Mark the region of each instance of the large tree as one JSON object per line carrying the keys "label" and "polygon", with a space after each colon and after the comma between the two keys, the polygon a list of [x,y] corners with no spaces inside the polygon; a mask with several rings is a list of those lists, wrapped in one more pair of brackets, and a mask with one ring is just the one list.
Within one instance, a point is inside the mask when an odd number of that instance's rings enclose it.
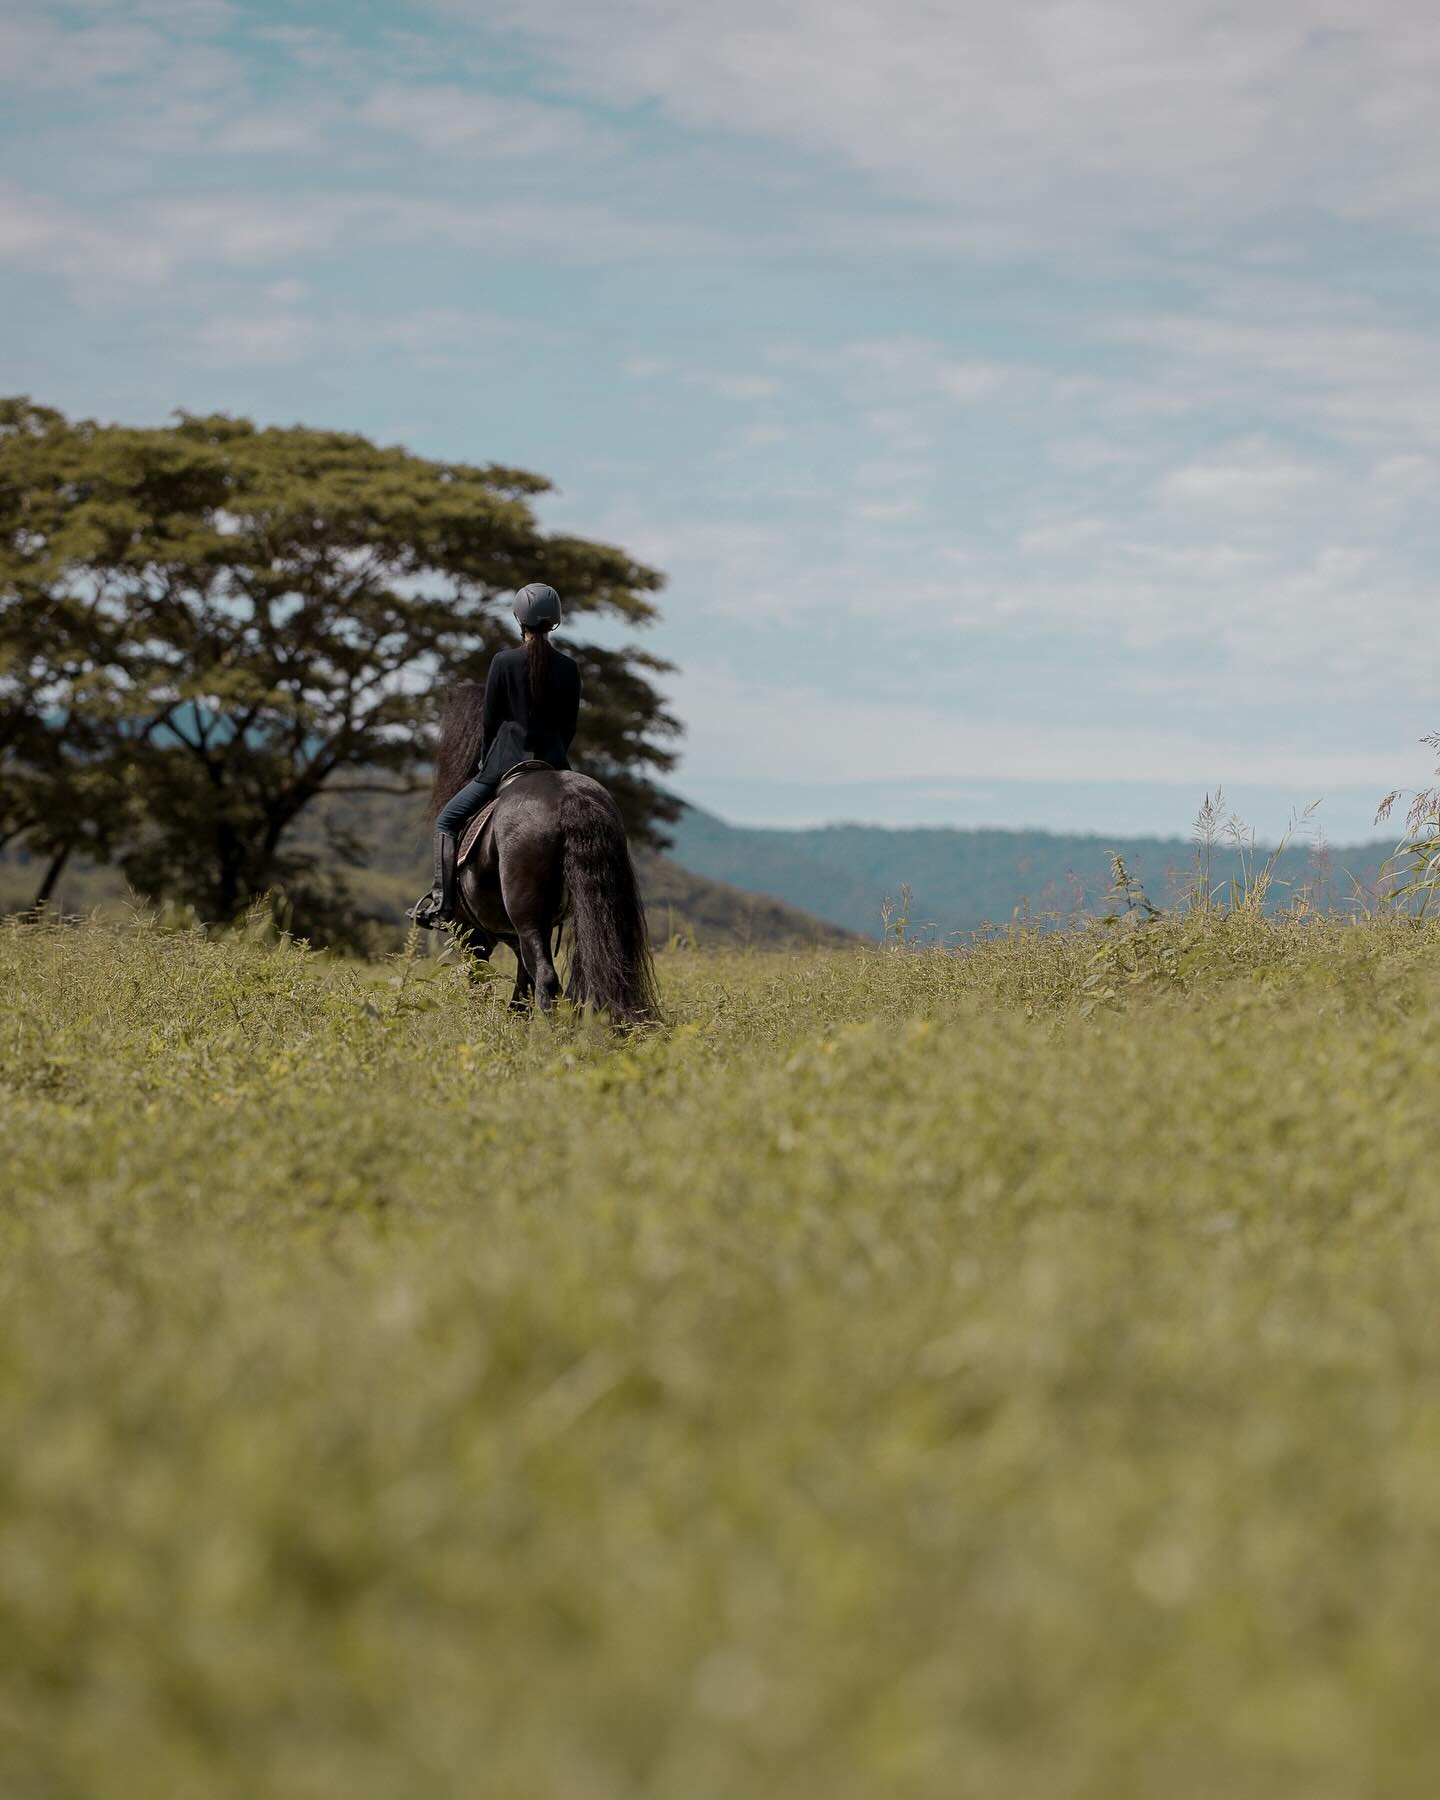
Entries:
{"label": "large tree", "polygon": [[[355,850],[341,841],[325,856],[298,846],[295,824],[322,793],[415,786],[431,747],[436,694],[453,679],[482,677],[491,653],[514,636],[504,599],[527,580],[544,579],[562,591],[570,618],[603,613],[640,626],[652,618],[660,576],[613,547],[540,530],[531,504],[550,484],[517,468],[432,461],[349,433],[256,427],[242,418],[185,416],[150,430],[73,421],[22,399],[0,404],[0,834],[46,855],[52,875],[72,849],[118,860],[142,892],[190,901],[206,918],[231,918],[261,893],[282,893],[300,924],[344,903],[335,865]],[[588,693],[575,762],[612,786],[638,839],[654,841],[675,807],[653,780],[674,761],[664,742],[678,730],[650,679],[667,666],[631,644],[617,650],[577,643]]]}

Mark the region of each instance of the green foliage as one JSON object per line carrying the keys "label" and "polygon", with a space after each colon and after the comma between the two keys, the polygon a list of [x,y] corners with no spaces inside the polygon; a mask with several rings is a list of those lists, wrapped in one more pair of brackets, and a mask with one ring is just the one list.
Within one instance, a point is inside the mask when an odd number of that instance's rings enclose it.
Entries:
{"label": "green foliage", "polygon": [[[427,758],[434,690],[453,678],[481,675],[492,651],[514,637],[499,598],[527,580],[541,577],[561,589],[572,617],[596,612],[643,625],[661,578],[612,547],[539,531],[529,502],[549,484],[518,469],[434,462],[348,434],[296,428],[259,430],[243,419],[185,416],[159,430],[76,423],[22,400],[0,404],[0,840],[118,860],[141,892],[187,902],[207,918],[227,920],[270,891],[303,930],[335,937],[351,910],[341,871],[362,849],[342,833],[320,847],[302,845],[295,827],[320,795],[339,788],[406,787]],[[674,809],[650,779],[673,761],[661,741],[676,729],[649,678],[665,666],[638,651],[579,646],[589,696],[576,761],[614,784],[632,830],[644,841]]]}
{"label": "green foliage", "polygon": [[1408,831],[1385,869],[1389,882],[1384,898],[1387,902],[1407,910],[1416,918],[1425,918],[1430,912],[1440,891],[1440,816],[1417,821]]}
{"label": "green foliage", "polygon": [[958,956],[915,949],[661,958],[669,1026],[620,1041],[575,1019],[519,1020],[447,961],[348,965],[278,941],[263,918],[239,934],[0,927],[0,1093],[8,1191],[0,1223],[0,1788],[5,1794],[376,1800],[401,1795],[713,1800],[774,1794],[898,1800],[1429,1795],[1437,1749],[1435,1495],[1440,1484],[1440,1221],[1425,1171],[1440,1161],[1440,929],[1386,917],[1356,924],[1144,911],[1079,933],[1008,930]]}
{"label": "green foliage", "polygon": [[[1382,878],[1383,901],[1391,907],[1415,918],[1427,918],[1440,893],[1440,784],[1440,769],[1436,770],[1431,784],[1410,794],[1404,835],[1385,865]],[[1384,822],[1407,790],[1396,789],[1383,797],[1376,814],[1376,823]],[[1440,734],[1431,734],[1420,740],[1433,751],[1440,750]]]}

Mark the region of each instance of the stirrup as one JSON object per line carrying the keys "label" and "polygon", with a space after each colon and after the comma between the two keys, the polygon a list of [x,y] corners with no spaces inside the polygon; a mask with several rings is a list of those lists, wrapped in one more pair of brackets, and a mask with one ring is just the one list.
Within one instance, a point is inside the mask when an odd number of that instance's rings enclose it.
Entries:
{"label": "stirrup", "polygon": [[434,880],[430,892],[423,896],[406,914],[420,929],[442,929],[452,923],[456,917],[457,881],[457,841],[453,833],[437,829],[434,841]]}
{"label": "stirrup", "polygon": [[441,904],[439,897],[432,892],[427,892],[410,908],[406,910],[406,917],[421,929],[434,929],[445,923],[440,917]]}

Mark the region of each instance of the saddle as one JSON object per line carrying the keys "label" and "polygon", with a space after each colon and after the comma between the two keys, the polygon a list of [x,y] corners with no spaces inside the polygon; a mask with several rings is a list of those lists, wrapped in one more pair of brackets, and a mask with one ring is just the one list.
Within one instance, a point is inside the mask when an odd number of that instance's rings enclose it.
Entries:
{"label": "saddle", "polygon": [[532,758],[517,764],[501,778],[494,798],[487,802],[468,822],[459,840],[456,860],[457,868],[463,866],[474,851],[500,798],[511,784],[528,775],[540,772],[553,772],[553,766],[544,760]]}

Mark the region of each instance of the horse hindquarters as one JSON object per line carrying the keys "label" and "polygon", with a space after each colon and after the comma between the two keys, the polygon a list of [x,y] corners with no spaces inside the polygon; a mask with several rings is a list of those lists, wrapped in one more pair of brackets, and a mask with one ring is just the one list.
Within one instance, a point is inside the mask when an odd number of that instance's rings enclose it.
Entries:
{"label": "horse hindquarters", "polygon": [[563,850],[557,827],[558,805],[539,806],[539,795],[525,795],[526,804],[502,819],[498,812],[493,826],[500,897],[511,929],[520,970],[512,1004],[522,1004],[531,988],[542,1011],[552,1008],[561,991],[561,983],[553,961],[552,944],[563,901]]}

